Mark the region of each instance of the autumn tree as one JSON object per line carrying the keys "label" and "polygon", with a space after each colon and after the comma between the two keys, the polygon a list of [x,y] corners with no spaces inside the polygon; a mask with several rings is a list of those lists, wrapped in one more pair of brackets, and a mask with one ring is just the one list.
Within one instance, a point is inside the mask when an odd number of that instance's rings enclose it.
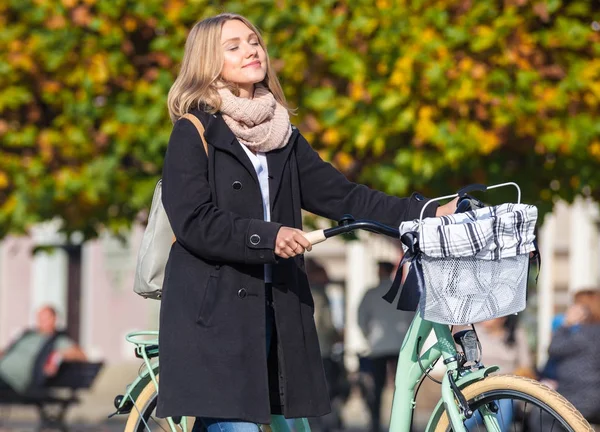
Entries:
{"label": "autumn tree", "polygon": [[572,199],[577,193],[600,198],[598,169],[600,158],[600,36],[591,25],[600,8],[588,0],[411,0],[326,0],[228,1],[220,3],[198,0],[6,0],[0,5],[0,235],[26,230],[31,224],[60,215],[66,232],[81,231],[89,239],[105,226],[114,230],[129,226],[150,203],[153,187],[159,176],[171,127],[166,108],[166,95],[178,70],[186,35],[195,21],[226,10],[247,15],[264,32],[272,58],[291,105],[299,109],[293,120],[321,154],[353,179],[401,196],[417,188],[429,195],[447,194],[465,184],[517,181],[524,189],[524,200],[548,210],[556,198]]}

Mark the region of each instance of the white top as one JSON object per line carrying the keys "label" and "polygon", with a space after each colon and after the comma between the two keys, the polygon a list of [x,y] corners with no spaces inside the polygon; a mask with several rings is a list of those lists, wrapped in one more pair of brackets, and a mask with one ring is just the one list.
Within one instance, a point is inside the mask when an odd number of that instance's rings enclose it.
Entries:
{"label": "white top", "polygon": [[[254,167],[258,178],[263,202],[263,215],[265,221],[270,221],[270,209],[269,186],[269,173],[266,154],[262,152],[252,153],[245,145],[240,144],[248,156]],[[264,264],[264,277],[265,283],[272,283],[272,269],[270,264]]]}

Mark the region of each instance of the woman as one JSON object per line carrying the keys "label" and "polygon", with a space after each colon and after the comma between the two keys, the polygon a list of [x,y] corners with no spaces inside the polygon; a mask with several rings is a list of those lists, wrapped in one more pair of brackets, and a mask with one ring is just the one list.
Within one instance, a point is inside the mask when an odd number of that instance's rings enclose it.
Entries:
{"label": "woman", "polygon": [[[289,120],[284,95],[269,60],[263,40],[254,26],[240,15],[224,14],[198,22],[188,36],[181,70],[169,94],[168,106],[174,125],[166,155],[163,173],[163,203],[177,240],[173,245],[166,269],[160,318],[161,384],[157,412],[159,416],[196,416],[195,429],[203,425],[209,430],[257,430],[255,423],[269,423],[272,412],[291,418],[321,416],[331,411],[313,316],[314,306],[304,267],[303,253],[311,247],[302,232],[301,209],[336,220],[346,213],[397,226],[401,221],[417,217],[425,201],[421,195],[399,199],[351,182],[319,157]],[[189,111],[204,124],[208,157],[195,127],[188,119],[178,119]],[[453,201],[441,207],[429,206],[427,216],[452,213],[457,205]]]}

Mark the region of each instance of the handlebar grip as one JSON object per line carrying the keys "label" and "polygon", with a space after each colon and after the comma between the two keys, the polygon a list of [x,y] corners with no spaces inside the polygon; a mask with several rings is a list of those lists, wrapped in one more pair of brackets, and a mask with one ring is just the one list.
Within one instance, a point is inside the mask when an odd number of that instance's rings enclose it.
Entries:
{"label": "handlebar grip", "polygon": [[482,184],[471,184],[460,189],[457,193],[458,197],[462,197],[470,192],[475,191],[485,191],[487,190],[487,186]]}
{"label": "handlebar grip", "polygon": [[325,233],[324,235],[324,230],[316,230],[311,232],[303,234],[305,235],[303,236],[313,245],[320,243],[326,240]]}

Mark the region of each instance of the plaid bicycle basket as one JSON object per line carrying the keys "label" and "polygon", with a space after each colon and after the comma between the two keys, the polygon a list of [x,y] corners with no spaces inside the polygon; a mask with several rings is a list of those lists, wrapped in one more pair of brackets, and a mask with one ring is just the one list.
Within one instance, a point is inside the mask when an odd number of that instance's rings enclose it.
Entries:
{"label": "plaid bicycle basket", "polygon": [[424,319],[442,324],[461,325],[479,322],[519,312],[525,309],[529,261],[529,253],[535,251],[534,232],[537,216],[537,208],[531,205],[519,204],[504,204],[497,206],[484,208],[469,212],[436,218],[429,218],[402,223],[400,230],[401,235],[408,233],[416,234],[417,242],[416,253],[410,258],[415,271],[420,273],[417,278],[423,282],[417,309]]}

